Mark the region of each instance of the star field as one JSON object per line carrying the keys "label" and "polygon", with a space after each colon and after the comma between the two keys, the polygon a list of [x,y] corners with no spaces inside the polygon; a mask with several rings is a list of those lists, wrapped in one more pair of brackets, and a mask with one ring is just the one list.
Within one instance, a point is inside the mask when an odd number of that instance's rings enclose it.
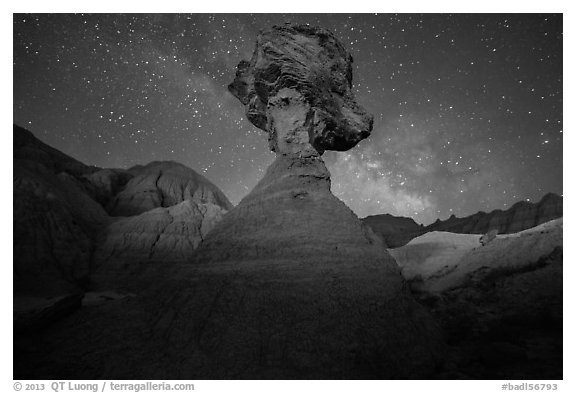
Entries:
{"label": "star field", "polygon": [[266,135],[246,120],[243,107],[227,90],[239,61],[250,58],[258,31],[286,21],[319,25],[334,31],[354,56],[354,85],[357,101],[375,116],[373,134],[348,152],[328,152],[323,156],[332,174],[332,191],[360,216],[384,213],[407,216],[426,224],[453,214],[460,216],[507,207],[519,200],[538,201],[547,191],[562,194],[562,15],[514,14],[424,14],[333,15],[225,14],[72,15],[62,14],[23,15],[14,15],[14,122],[34,132],[41,140],[85,163],[105,167],[128,167],[156,160],[174,160],[193,168],[219,186],[235,205],[255,186],[274,157],[267,147]]}

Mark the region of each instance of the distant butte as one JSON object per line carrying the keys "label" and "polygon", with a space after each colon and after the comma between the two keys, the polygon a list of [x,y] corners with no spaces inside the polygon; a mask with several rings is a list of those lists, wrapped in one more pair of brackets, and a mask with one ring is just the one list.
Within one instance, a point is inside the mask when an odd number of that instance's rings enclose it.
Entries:
{"label": "distant butte", "polygon": [[389,214],[374,215],[363,218],[362,221],[386,242],[387,247],[394,248],[407,244],[411,239],[429,232],[438,231],[467,234],[485,234],[491,231],[495,231],[499,234],[508,234],[515,233],[532,228],[552,220],[563,217],[563,198],[556,194],[548,193],[538,202],[519,201],[507,210],[494,210],[488,213],[480,212],[466,217],[458,218],[453,215],[444,221],[438,220],[427,226],[419,225],[410,218],[393,216]]}

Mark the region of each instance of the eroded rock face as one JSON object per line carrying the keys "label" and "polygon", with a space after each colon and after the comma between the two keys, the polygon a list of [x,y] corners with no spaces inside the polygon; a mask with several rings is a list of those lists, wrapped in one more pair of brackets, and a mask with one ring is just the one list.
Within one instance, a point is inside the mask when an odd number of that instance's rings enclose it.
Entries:
{"label": "eroded rock face", "polygon": [[124,169],[101,169],[101,170],[91,173],[83,175],[83,178],[87,180],[91,186],[90,189],[91,193],[94,197],[102,206],[106,206],[114,196],[120,192],[124,188],[126,184],[135,175]]}
{"label": "eroded rock face", "polygon": [[557,247],[562,247],[563,238],[562,234],[563,224],[563,219],[557,219],[527,230],[512,234],[499,235],[487,244],[482,245],[480,240],[484,235],[458,234],[447,232],[429,232],[412,240],[405,246],[390,250],[400,267],[405,278],[409,281],[413,281],[420,291],[433,293],[468,285],[495,271],[505,272],[521,271],[527,267],[533,265],[542,257],[549,254]]}
{"label": "eroded rock face", "polygon": [[102,241],[98,244],[93,258],[96,270],[93,274],[93,280],[97,286],[113,287],[123,284],[125,277],[130,276],[132,281],[145,274],[153,274],[157,269],[158,265],[180,262],[190,262],[194,251],[206,236],[209,231],[219,222],[227,211],[223,207],[209,203],[201,204],[191,200],[186,200],[178,204],[167,208],[159,207],[135,216],[118,218],[101,233]]}
{"label": "eroded rock face", "polygon": [[147,165],[132,168],[128,171],[134,176],[127,183],[122,191],[112,198],[107,207],[111,216],[134,216],[158,207],[170,207],[187,200],[192,200],[198,203],[211,203],[222,207],[227,210],[231,209],[232,205],[226,196],[211,182],[191,169],[181,164],[174,162],[153,162]]}
{"label": "eroded rock face", "polygon": [[520,379],[534,378],[543,379],[562,378],[563,254],[563,220],[559,218],[517,233],[499,235],[487,244],[480,245],[481,235],[440,232],[430,232],[414,239],[404,246],[390,251],[402,269],[402,273],[416,294],[438,319],[443,326],[450,344],[459,355],[458,366],[453,369],[454,374],[442,376],[446,378],[493,379],[503,378]]}
{"label": "eroded rock face", "polygon": [[[137,166],[127,170],[90,167],[43,143],[26,130],[14,125],[14,174],[13,178],[14,198],[14,295],[39,298],[61,296],[82,291],[92,285],[100,285],[125,280],[136,281],[143,270],[154,272],[154,262],[171,263],[190,259],[194,250],[213,226],[232,205],[217,187],[191,169],[175,162],[155,162],[145,166]],[[115,213],[131,217],[109,217],[104,207],[108,203]],[[105,279],[94,282],[95,277]]]}
{"label": "eroded rock face", "polygon": [[[131,286],[123,289],[137,296],[103,304],[101,314],[75,315],[48,334],[60,344],[58,353],[48,354],[39,367],[25,369],[35,375],[42,370],[47,375],[137,378],[252,378],[256,379],[337,378],[426,378],[434,372],[441,349],[437,327],[426,312],[412,298],[395,264],[376,237],[364,227],[351,210],[330,193],[329,173],[320,157],[297,158],[292,155],[280,155],[254,190],[210,231],[191,259],[162,265],[150,276],[135,275]],[[164,209],[149,212],[165,217]],[[35,365],[40,362],[37,357],[27,362]],[[135,220],[139,217],[128,217],[121,220]],[[74,368],[67,366],[73,360]]]}
{"label": "eroded rock face", "polygon": [[326,150],[346,151],[371,134],[373,117],[356,103],[352,89],[352,57],[332,33],[325,29],[309,26],[285,24],[263,32],[258,37],[251,61],[242,61],[238,66],[235,80],[229,85],[229,89],[246,107],[246,115],[255,126],[269,133],[270,149],[278,153],[302,152],[306,155],[321,154]]}
{"label": "eroded rock face", "polygon": [[[219,291],[213,291],[205,301],[212,305],[212,314],[204,321],[212,327],[204,339],[213,344],[205,364],[221,365],[224,373],[234,373],[238,364],[251,364],[247,376],[282,378],[420,378],[431,374],[440,347],[438,332],[432,320],[411,297],[392,258],[388,255],[381,241],[365,227],[351,210],[331,193],[329,173],[320,157],[299,158],[292,155],[279,155],[255,189],[210,232],[195,254],[195,260],[204,275]],[[264,345],[261,354],[248,350]],[[196,278],[191,288],[203,285]],[[236,354],[227,360],[230,353]]]}

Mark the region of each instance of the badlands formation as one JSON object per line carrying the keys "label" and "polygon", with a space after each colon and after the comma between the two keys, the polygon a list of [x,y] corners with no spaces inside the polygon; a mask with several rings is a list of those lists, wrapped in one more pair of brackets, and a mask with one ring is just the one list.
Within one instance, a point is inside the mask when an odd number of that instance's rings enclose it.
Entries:
{"label": "badlands formation", "polygon": [[510,209],[439,222],[424,228],[408,218],[379,215],[361,220],[330,192],[330,174],[321,157],[326,150],[347,151],[371,135],[373,119],[356,101],[352,91],[352,57],[332,33],[322,28],[285,24],[260,33],[251,61],[241,61],[229,90],[245,106],[247,118],[265,133],[276,158],[255,188],[235,208],[215,185],[186,166],[172,162],[156,162],[127,169],[105,169],[87,166],[39,141],[30,132],[14,126],[14,379],[422,379],[533,379],[562,378],[562,218],[562,198],[549,194],[539,204],[519,203]]}
{"label": "badlands formation", "polygon": [[253,191],[210,232],[195,254],[195,263],[225,280],[222,284],[223,295],[231,299],[245,298],[243,302],[234,301],[235,314],[226,314],[224,310],[233,306],[223,301],[216,310],[219,325],[227,325],[225,336],[214,335],[220,345],[214,347],[213,357],[221,362],[233,343],[248,343],[248,347],[260,346],[264,336],[266,344],[260,355],[239,347],[233,362],[240,358],[252,364],[258,375],[315,378],[419,378],[433,373],[440,343],[435,325],[421,306],[414,302],[393,260],[386,252],[381,242],[360,221],[349,208],[330,193],[330,175],[321,157],[324,150],[347,150],[368,136],[372,128],[372,118],[356,102],[352,93],[351,56],[328,30],[306,26],[285,25],[272,29],[259,35],[252,60],[239,63],[236,79],[228,88],[246,107],[247,116],[254,124],[267,132],[270,147],[277,157]]}
{"label": "badlands formation", "polygon": [[14,174],[13,179],[14,201],[14,315],[16,328],[40,326],[79,307],[84,293],[91,292],[110,285],[110,281],[133,284],[142,274],[157,274],[159,261],[188,260],[205,235],[232,205],[218,188],[192,170],[174,162],[156,162],[128,169],[104,169],[87,166],[38,140],[27,130],[14,126]]}
{"label": "badlands formation", "polygon": [[[108,215],[101,208],[97,212],[104,222],[84,244],[96,249],[94,254],[85,251],[90,285],[101,295],[90,294],[80,310],[44,329],[40,335],[16,340],[15,375],[21,378],[43,377],[48,378],[166,379],[255,378],[421,378],[431,377],[440,365],[443,346],[438,328],[426,310],[414,300],[393,259],[387,253],[382,243],[330,190],[330,175],[320,155],[326,150],[346,151],[371,134],[373,118],[356,103],[352,90],[352,56],[328,30],[308,26],[280,25],[260,34],[251,61],[240,63],[230,90],[245,106],[248,119],[267,133],[270,147],[278,156],[261,181],[240,204],[227,213],[212,207],[213,214],[224,216],[207,235],[199,221],[186,217],[206,214],[201,207],[189,204],[213,204],[227,211],[230,207],[218,192],[198,191],[197,185],[173,185],[165,170],[152,165],[143,175],[137,167],[127,175],[116,172],[94,176],[98,169],[91,169],[87,180],[98,179],[100,201],[105,201]],[[194,248],[173,237],[174,233],[198,235],[203,241],[192,255],[169,252],[173,248]],[[184,231],[182,225],[193,226]],[[127,181],[122,187],[114,184]]]}
{"label": "badlands formation", "polygon": [[562,379],[563,327],[563,219],[559,218],[516,233],[491,236],[442,232],[430,232],[413,239],[405,246],[389,250],[418,299],[428,308],[442,326],[449,345],[458,365],[451,373],[445,374],[444,378]]}
{"label": "badlands formation", "polygon": [[435,231],[468,234],[485,234],[494,230],[497,234],[508,234],[522,231],[561,217],[563,216],[563,200],[561,196],[549,192],[537,203],[526,201],[519,201],[506,210],[495,210],[488,213],[484,212],[479,212],[466,217],[458,218],[453,215],[444,221],[438,220],[427,226],[420,225],[410,218],[393,216],[389,214],[376,215],[365,217],[362,221],[373,229],[375,233],[381,237],[389,248],[395,248],[407,244],[411,239],[429,232]]}

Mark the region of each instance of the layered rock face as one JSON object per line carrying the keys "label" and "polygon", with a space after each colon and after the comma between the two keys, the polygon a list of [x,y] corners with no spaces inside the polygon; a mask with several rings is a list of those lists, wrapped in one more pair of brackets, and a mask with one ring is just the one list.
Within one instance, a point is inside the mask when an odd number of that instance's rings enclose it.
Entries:
{"label": "layered rock face", "polygon": [[233,206],[222,192],[207,179],[181,164],[174,162],[153,162],[147,165],[132,168],[128,171],[134,175],[127,183],[122,191],[117,194],[109,203],[107,208],[111,216],[133,216],[158,207],[171,207],[188,199],[199,203],[209,203],[221,206],[229,211]]}
{"label": "layered rock face", "polygon": [[167,208],[159,207],[136,216],[116,220],[106,228],[104,236],[105,242],[98,251],[103,254],[96,257],[106,259],[113,255],[121,260],[127,258],[157,260],[181,260],[189,258],[193,249],[197,248],[207,234],[227,211],[220,206],[211,204],[198,204],[191,200],[186,200],[178,204]]}
{"label": "layered rock face", "polygon": [[[374,118],[356,103],[352,90],[352,57],[332,33],[325,29],[308,26],[287,24],[262,32],[258,37],[251,61],[242,61],[238,66],[235,80],[229,86],[229,90],[245,105],[247,118],[257,127],[268,132],[271,150],[280,153],[297,152],[302,151],[312,155],[321,154],[326,150],[348,150],[370,135]],[[296,149],[293,145],[303,145]]]}
{"label": "layered rock face", "polygon": [[147,275],[154,275],[166,265],[191,260],[194,251],[214,226],[228,211],[221,206],[209,203],[202,204],[189,199],[169,207],[158,207],[138,215],[116,219],[104,229],[100,236],[101,240],[97,246],[93,259],[98,270],[92,274],[93,281],[99,286],[121,288],[128,282],[132,284]]}
{"label": "layered rock face", "polygon": [[[93,259],[94,269],[92,276],[95,287],[103,289],[112,288],[138,287],[148,277],[161,274],[167,265],[191,260],[194,251],[202,241],[206,235],[232,206],[227,197],[212,183],[191,169],[174,162],[153,162],[147,165],[130,168],[127,173],[132,176],[121,191],[113,196],[107,206],[108,210],[113,217],[113,222],[100,232]],[[92,175],[91,179],[100,174],[101,170]]]}

